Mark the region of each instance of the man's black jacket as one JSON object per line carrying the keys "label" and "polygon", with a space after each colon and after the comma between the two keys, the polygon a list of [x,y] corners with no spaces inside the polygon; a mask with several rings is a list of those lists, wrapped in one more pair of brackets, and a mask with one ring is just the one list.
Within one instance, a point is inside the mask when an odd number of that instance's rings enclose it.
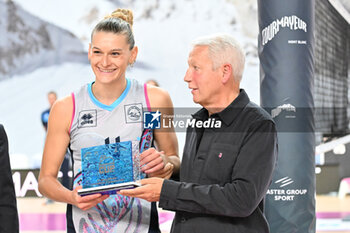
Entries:
{"label": "man's black jacket", "polygon": [[[186,140],[180,172],[180,182],[165,179],[161,193],[159,206],[165,209],[176,211],[176,215],[172,227],[172,233],[227,233],[269,233],[268,224],[263,213],[264,209],[264,197],[270,184],[277,157],[277,136],[274,121],[263,109],[251,102],[245,92],[241,90],[240,94],[229,106],[219,113],[209,116],[222,122],[222,126],[218,128],[209,128],[201,129],[189,127],[187,131]],[[208,117],[208,111],[204,108],[194,115],[195,119],[205,121]]]}

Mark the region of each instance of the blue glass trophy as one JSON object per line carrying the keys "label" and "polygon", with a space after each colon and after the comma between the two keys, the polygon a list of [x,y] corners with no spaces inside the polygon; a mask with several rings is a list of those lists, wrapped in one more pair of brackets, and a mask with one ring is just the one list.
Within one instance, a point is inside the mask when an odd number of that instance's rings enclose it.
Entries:
{"label": "blue glass trophy", "polygon": [[134,188],[140,186],[140,185],[137,181],[144,177],[143,173],[141,172],[139,156],[139,141],[123,141],[125,142],[120,142],[85,148],[81,149],[82,165],[82,189],[78,190],[78,194],[82,196],[98,193],[105,194],[115,194],[118,190]]}

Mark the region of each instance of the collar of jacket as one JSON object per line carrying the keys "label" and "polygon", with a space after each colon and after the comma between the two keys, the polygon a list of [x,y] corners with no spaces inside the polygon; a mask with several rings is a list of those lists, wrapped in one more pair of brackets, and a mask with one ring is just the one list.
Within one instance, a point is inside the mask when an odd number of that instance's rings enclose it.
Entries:
{"label": "collar of jacket", "polygon": [[[210,116],[213,118],[219,119],[226,125],[230,125],[235,119],[242,111],[250,101],[250,100],[244,89],[240,89],[240,94],[234,99],[232,103],[223,110]],[[192,117],[197,120],[202,120],[204,121],[208,119],[209,115],[208,110],[203,107],[203,108],[196,112],[196,113],[192,114]]]}

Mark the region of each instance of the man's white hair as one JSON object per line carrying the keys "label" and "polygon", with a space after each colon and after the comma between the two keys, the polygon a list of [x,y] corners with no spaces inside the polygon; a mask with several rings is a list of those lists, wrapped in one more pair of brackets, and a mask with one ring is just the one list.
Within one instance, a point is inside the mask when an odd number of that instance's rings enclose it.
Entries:
{"label": "man's white hair", "polygon": [[233,70],[233,74],[235,81],[239,83],[241,81],[244,69],[245,59],[245,55],[243,50],[239,43],[231,36],[227,34],[216,34],[212,35],[206,36],[195,39],[192,43],[193,48],[197,46],[208,46],[209,56],[213,63],[213,70],[217,69],[222,65],[226,63],[231,64]]}

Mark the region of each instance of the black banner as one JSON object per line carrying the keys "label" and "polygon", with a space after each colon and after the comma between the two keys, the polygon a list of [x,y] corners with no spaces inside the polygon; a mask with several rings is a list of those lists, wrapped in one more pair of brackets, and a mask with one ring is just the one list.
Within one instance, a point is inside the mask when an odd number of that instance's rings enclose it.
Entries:
{"label": "black banner", "polygon": [[[39,192],[38,187],[38,179],[40,171],[40,169],[15,169],[13,170],[12,171],[12,175],[16,197],[43,197],[41,193]],[[66,170],[67,173],[65,173],[66,177],[68,177],[68,183],[71,183],[71,177],[72,175],[70,171]],[[58,175],[58,179],[62,184],[62,177],[65,175],[60,171]],[[68,186],[65,187],[69,188]]]}
{"label": "black banner", "polygon": [[40,169],[33,169],[35,170],[29,169],[22,169],[20,170],[12,170],[12,175],[16,196],[17,197],[42,197],[42,194],[39,192],[38,187],[38,179],[40,171]]}
{"label": "black banner", "polygon": [[[313,35],[314,25],[314,1],[296,0],[291,1],[271,0],[258,0],[259,24],[259,50],[261,90],[261,106],[267,109],[271,109],[270,113],[276,122],[278,131],[279,151],[278,160],[272,183],[268,191],[266,199],[266,215],[270,225],[271,233],[315,233],[315,162],[314,151],[315,145],[313,109],[314,110],[313,87],[314,41]],[[305,114],[298,109],[307,109],[311,111]],[[280,130],[286,128],[293,128],[297,130]]]}

